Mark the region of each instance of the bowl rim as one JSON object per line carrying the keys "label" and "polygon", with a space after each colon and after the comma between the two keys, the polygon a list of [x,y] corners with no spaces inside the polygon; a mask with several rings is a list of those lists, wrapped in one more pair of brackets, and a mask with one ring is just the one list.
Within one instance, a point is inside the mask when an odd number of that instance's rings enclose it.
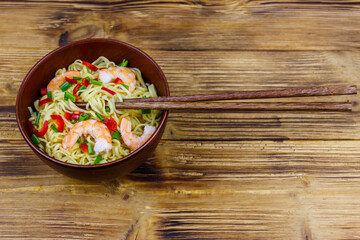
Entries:
{"label": "bowl rim", "polygon": [[100,169],[109,167],[113,165],[127,161],[147,146],[151,142],[156,138],[162,128],[164,127],[167,120],[169,111],[167,110],[163,110],[162,117],[159,125],[154,133],[143,145],[134,151],[127,155],[122,158],[109,162],[103,164],[93,165],[84,165],[68,163],[61,161],[51,157],[43,152],[37,147],[33,143],[26,135],[24,130],[20,122],[19,111],[20,96],[23,91],[25,87],[26,80],[32,75],[35,70],[37,70],[40,64],[51,55],[64,50],[64,49],[76,46],[93,42],[101,42],[108,43],[110,42],[126,46],[138,52],[148,59],[154,65],[161,76],[163,78],[166,92],[166,96],[170,96],[170,92],[167,80],[164,73],[156,62],[146,53],[142,50],[128,43],[113,39],[97,38],[89,38],[68,43],[53,50],[40,59],[29,71],[24,78],[19,88],[16,100],[16,118],[18,127],[23,137],[30,147],[38,154],[50,161],[64,166],[69,167],[83,169]]}

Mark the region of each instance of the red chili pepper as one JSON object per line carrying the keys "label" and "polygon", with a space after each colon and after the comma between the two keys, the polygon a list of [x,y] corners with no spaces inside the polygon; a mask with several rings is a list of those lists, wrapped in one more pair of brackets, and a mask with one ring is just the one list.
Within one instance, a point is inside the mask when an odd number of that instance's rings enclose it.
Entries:
{"label": "red chili pepper", "polygon": [[72,120],[73,120],[77,121],[79,118],[80,114],[72,114],[71,119]]}
{"label": "red chili pepper", "polygon": [[67,77],[65,77],[66,81],[70,83],[75,84],[77,83],[77,80],[72,79]]}
{"label": "red chili pepper", "polygon": [[73,94],[76,94],[77,92],[81,86],[81,84],[77,84],[75,88],[73,90]]}
{"label": "red chili pepper", "polygon": [[82,151],[88,153],[88,145],[84,143],[80,145],[82,146],[81,147]]}
{"label": "red chili pepper", "polygon": [[116,78],[114,81],[115,84],[119,84],[124,83],[120,78]]}
{"label": "red chili pepper", "polygon": [[104,124],[108,126],[107,127],[111,130],[115,132],[116,130],[117,132],[117,124],[115,120],[111,117],[110,119],[104,117],[105,121]]}
{"label": "red chili pepper", "polygon": [[84,85],[85,87],[89,87],[88,86],[90,83],[87,79],[83,78],[82,81],[82,85]]}
{"label": "red chili pepper", "polygon": [[101,89],[108,92],[109,93],[113,95],[117,94],[113,91],[105,87],[102,87]]}
{"label": "red chili pepper", "polygon": [[59,132],[63,132],[64,128],[64,122],[63,118],[59,115],[51,115],[51,118],[54,120],[56,120],[58,128],[57,126],[57,128]]}
{"label": "red chili pepper", "polygon": [[41,106],[53,100],[50,98],[46,98],[40,101],[39,102],[39,106]]}
{"label": "red chili pepper", "polygon": [[45,135],[48,129],[48,121],[45,121],[43,126],[40,131],[36,129],[34,129],[34,133],[37,137],[41,137]]}
{"label": "red chili pepper", "polygon": [[47,88],[41,88],[41,95],[47,95]]}
{"label": "red chili pepper", "polygon": [[99,69],[97,67],[92,64],[85,61],[82,61],[83,65],[84,65],[93,71],[97,71]]}
{"label": "red chili pepper", "polygon": [[31,121],[29,119],[27,122],[29,130],[32,135],[34,128],[34,127]]}
{"label": "red chili pepper", "polygon": [[64,115],[65,119],[69,120],[70,122],[71,120],[72,114],[68,112],[64,112]]}
{"label": "red chili pepper", "polygon": [[73,94],[76,98],[75,102],[79,100],[80,100],[80,96],[76,94]]}

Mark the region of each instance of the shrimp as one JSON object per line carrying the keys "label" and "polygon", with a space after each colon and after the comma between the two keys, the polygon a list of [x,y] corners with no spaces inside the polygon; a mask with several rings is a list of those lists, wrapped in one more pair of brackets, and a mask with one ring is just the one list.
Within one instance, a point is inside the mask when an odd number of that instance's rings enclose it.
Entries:
{"label": "shrimp", "polygon": [[84,135],[89,134],[93,137],[95,141],[94,150],[96,154],[104,151],[108,152],[112,147],[112,138],[110,132],[108,128],[105,124],[101,122],[96,120],[90,119],[91,120],[86,120],[75,124],[68,134],[63,138],[62,143],[62,147],[67,150],[73,147],[80,136],[84,134]]}
{"label": "shrimp", "polygon": [[128,87],[129,85],[129,91],[132,92],[135,90],[136,80],[136,78],[134,73],[130,68],[117,66],[115,67],[110,67],[106,69],[103,69],[99,71],[99,79],[101,82],[108,83],[116,79],[117,78],[121,79]]}
{"label": "shrimp", "polygon": [[67,71],[67,72],[60,74],[56,76],[51,80],[47,86],[47,90],[50,91],[52,91],[59,90],[60,85],[61,85],[66,81],[66,77],[68,78],[79,77],[81,76],[79,71]]}
{"label": "shrimp", "polygon": [[120,126],[121,136],[124,142],[131,150],[135,150],[145,143],[151,136],[155,131],[155,127],[147,125],[145,126],[144,131],[142,136],[135,136],[131,131],[131,121],[130,121],[126,118],[122,118]]}

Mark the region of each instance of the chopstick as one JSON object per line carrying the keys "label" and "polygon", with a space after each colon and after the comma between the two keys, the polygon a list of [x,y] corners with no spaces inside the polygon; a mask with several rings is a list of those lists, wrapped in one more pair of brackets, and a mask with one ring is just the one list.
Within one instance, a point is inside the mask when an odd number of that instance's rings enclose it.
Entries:
{"label": "chopstick", "polygon": [[[348,102],[311,102],[307,103],[291,102],[198,102],[201,101],[208,101],[246,99],[273,98],[296,97],[316,96],[343,95],[356,94],[357,90],[356,86],[347,86],[343,87],[339,86],[333,87],[305,88],[298,88],[278,90],[254,91],[245,91],[220,94],[198,95],[189,96],[169,97],[146,98],[124,99],[124,102],[118,102],[114,104],[117,109],[134,109],[185,110],[183,109],[192,110],[216,110],[259,111],[290,111],[294,110],[301,111],[352,111],[352,103]],[[81,108],[85,108],[87,103],[77,102],[76,105]]]}
{"label": "chopstick", "polygon": [[357,86],[329,86],[327,87],[300,88],[283,89],[279,90],[271,90],[249,91],[245,91],[217,94],[200,95],[182,96],[162,97],[148,98],[142,98],[124,99],[124,102],[186,102],[205,101],[228,100],[252,99],[271,98],[301,97],[314,96],[344,95],[357,94]]}

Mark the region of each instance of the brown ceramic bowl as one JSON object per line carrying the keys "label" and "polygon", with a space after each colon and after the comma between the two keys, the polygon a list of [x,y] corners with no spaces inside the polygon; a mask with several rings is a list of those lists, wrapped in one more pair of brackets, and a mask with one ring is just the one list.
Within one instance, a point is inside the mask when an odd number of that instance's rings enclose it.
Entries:
{"label": "brown ceramic bowl", "polygon": [[68,66],[77,59],[80,59],[92,62],[100,56],[104,56],[113,61],[119,64],[124,58],[129,61],[130,66],[140,68],[145,81],[155,85],[159,96],[169,96],[169,89],[167,81],[162,71],[155,61],[144,52],[129,44],[115,40],[103,39],[87,39],[68,44],[53,51],[44,57],[32,67],[20,86],[16,103],[16,112],[17,122],[21,133],[30,147],[40,158],[44,162],[54,169],[68,176],[76,178],[89,180],[114,178],[130,172],[143,163],[153,152],[160,140],[164,130],[168,114],[168,111],[163,111],[162,119],[159,126],[153,135],[145,144],[135,151],[125,157],[109,163],[94,166],[76,165],[62,162],[51,157],[40,151],[33,143],[30,138],[31,135],[26,123],[30,115],[28,110],[28,106],[33,106],[33,102],[40,97],[40,88],[44,88],[53,77],[57,69]]}

